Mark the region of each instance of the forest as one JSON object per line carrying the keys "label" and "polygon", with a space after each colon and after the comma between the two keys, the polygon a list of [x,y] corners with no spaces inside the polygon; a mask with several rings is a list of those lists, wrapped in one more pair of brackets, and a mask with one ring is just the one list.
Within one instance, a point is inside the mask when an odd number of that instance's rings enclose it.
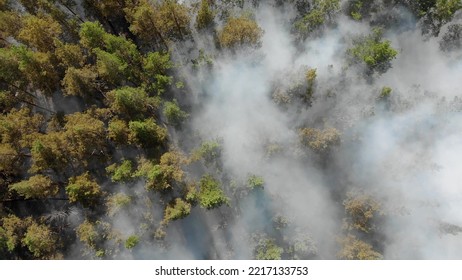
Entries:
{"label": "forest", "polygon": [[255,259],[262,260],[331,259],[354,260],[405,259],[462,259],[462,172],[462,0],[287,0],[0,0],[0,259]]}

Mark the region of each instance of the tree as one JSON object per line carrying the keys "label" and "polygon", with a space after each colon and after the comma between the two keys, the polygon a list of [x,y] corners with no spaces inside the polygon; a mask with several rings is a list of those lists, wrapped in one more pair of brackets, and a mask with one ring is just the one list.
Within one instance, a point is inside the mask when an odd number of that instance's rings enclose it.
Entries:
{"label": "tree", "polygon": [[40,127],[43,123],[43,119],[42,115],[38,114],[33,114],[30,109],[26,108],[17,109],[13,108],[8,114],[0,116],[0,142],[5,143],[10,143],[18,151],[24,148],[30,147],[36,134],[40,131]]}
{"label": "tree", "polygon": [[379,202],[370,196],[366,194],[355,194],[350,192],[347,196],[343,203],[345,210],[347,214],[346,222],[346,226],[350,229],[356,229],[361,231],[365,233],[375,230],[375,226],[374,222],[378,216],[382,215],[381,210],[381,206]]}
{"label": "tree", "polygon": [[106,168],[106,172],[111,175],[111,180],[114,182],[126,182],[131,180],[132,178],[132,171],[133,167],[132,166],[132,162],[129,160],[124,160],[120,165],[114,164],[111,165]]}
{"label": "tree", "polygon": [[129,130],[128,125],[125,121],[118,119],[114,118],[109,122],[108,127],[108,138],[113,141],[117,144],[122,145],[127,145],[129,142],[130,128]]}
{"label": "tree", "polygon": [[126,249],[131,249],[135,247],[139,242],[139,237],[135,235],[131,235],[125,240],[125,244],[124,244]]}
{"label": "tree", "polygon": [[9,186],[10,191],[14,191],[27,199],[34,198],[42,199],[55,196],[59,192],[58,185],[53,183],[53,182],[49,177],[42,175],[35,175],[26,180],[13,184]]}
{"label": "tree", "polygon": [[158,27],[157,22],[158,13],[149,2],[145,0],[141,0],[139,4],[133,6],[125,8],[124,12],[125,10],[127,20],[130,24],[129,30],[137,35],[146,42],[156,41],[161,43],[166,50],[168,47],[166,39]]}
{"label": "tree", "polygon": [[56,249],[57,245],[56,242],[56,238],[51,230],[48,226],[44,225],[40,225],[34,222],[28,227],[23,239],[22,238],[22,242],[28,249],[32,253],[34,257],[44,259],[49,258],[56,254]]}
{"label": "tree", "polygon": [[107,94],[107,101],[112,111],[117,114],[124,117],[129,120],[137,120],[144,119],[149,109],[154,109],[158,107],[156,98],[150,98],[146,92],[143,88],[136,88],[130,87],[124,86],[126,87],[119,88],[112,91]]}
{"label": "tree", "polygon": [[5,40],[9,37],[17,38],[18,35],[22,27],[22,21],[19,13],[18,13],[14,11],[9,11],[6,7],[4,8],[0,8],[0,36],[3,40],[2,41],[1,46],[5,45],[6,46],[10,44]]}
{"label": "tree", "polygon": [[88,247],[92,248],[96,248],[96,244],[99,239],[100,236],[95,226],[92,222],[86,220],[76,228],[76,233],[80,241],[88,246]]}
{"label": "tree", "polygon": [[436,0],[435,7],[435,15],[438,20],[443,24],[450,21],[455,13],[457,11],[461,9],[462,9],[462,2],[459,0]]}
{"label": "tree", "polygon": [[163,143],[167,138],[167,130],[159,126],[151,117],[147,119],[142,121],[129,121],[130,137],[131,141],[140,145],[146,148],[152,148]]}
{"label": "tree", "polygon": [[23,46],[20,46],[13,49],[19,63],[19,69],[26,81],[36,89],[40,90],[46,94],[51,95],[57,88],[60,79],[60,75],[53,62],[53,55],[48,52],[35,52]]}
{"label": "tree", "polygon": [[209,167],[210,166],[215,165],[219,166],[220,161],[221,159],[222,151],[222,147],[219,141],[215,140],[211,140],[213,141],[206,141],[202,142],[201,146],[193,151],[191,157],[192,160],[194,161],[202,159],[204,162],[205,166]]}
{"label": "tree", "polygon": [[344,239],[340,240],[342,246],[342,250],[338,253],[339,259],[350,260],[378,260],[384,258],[381,254],[375,251],[371,245],[365,242],[358,239],[352,235],[347,235]]}
{"label": "tree", "polygon": [[367,67],[366,74],[371,75],[376,72],[379,74],[385,73],[391,66],[391,61],[397,56],[398,52],[391,47],[391,42],[387,40],[383,41],[382,38],[382,29],[376,28],[370,36],[362,37],[354,41],[354,46],[346,51],[352,64],[361,64]]}
{"label": "tree", "polygon": [[56,41],[57,46],[54,53],[59,60],[61,65],[66,68],[72,67],[76,68],[80,68],[84,66],[87,58],[81,46],[78,44],[63,43],[59,41]]}
{"label": "tree", "polygon": [[32,163],[31,167],[29,171],[33,173],[46,171],[50,169],[57,171],[61,171],[65,169],[70,162],[70,160],[67,154],[66,141],[64,133],[60,132],[51,132],[51,133],[40,135],[37,138],[33,143],[31,149],[31,157]]}
{"label": "tree", "polygon": [[302,144],[308,147],[314,151],[314,152],[322,154],[327,152],[335,146],[340,143],[340,133],[334,128],[327,128],[323,130],[318,129],[314,128],[304,128],[299,131],[300,140]]}
{"label": "tree", "polygon": [[180,198],[177,198],[171,202],[166,206],[164,216],[163,223],[167,224],[171,221],[184,218],[185,217],[189,215],[191,210],[191,204],[187,202]]}
{"label": "tree", "polygon": [[187,113],[181,110],[176,101],[177,100],[173,100],[173,102],[165,102],[164,104],[164,108],[163,112],[167,119],[168,123],[176,127],[177,127],[188,117]]}
{"label": "tree", "polygon": [[249,188],[254,189],[259,189],[257,188],[263,189],[265,184],[264,180],[262,177],[255,175],[250,175],[248,178],[247,183],[249,187]]}
{"label": "tree", "polygon": [[82,68],[75,68],[72,66],[66,69],[65,75],[61,83],[64,89],[64,94],[68,96],[79,96],[87,98],[91,96],[95,91],[96,84],[97,74],[94,68],[88,65]]}
{"label": "tree", "polygon": [[209,0],[201,0],[200,8],[196,17],[196,27],[199,29],[205,29],[210,27],[213,25],[214,17],[214,13],[211,8]]}
{"label": "tree", "polygon": [[87,113],[79,113],[70,114],[65,117],[66,123],[64,127],[65,145],[65,149],[67,150],[67,154],[73,159],[75,163],[86,165],[93,155],[100,155],[104,154],[106,141],[106,130],[103,122],[93,117]]}
{"label": "tree", "polygon": [[219,181],[218,181],[210,175],[204,175],[201,179],[199,183],[199,192],[198,197],[200,206],[207,209],[211,209],[219,207],[223,204],[229,204],[229,199],[225,195],[222,189],[221,189]]}
{"label": "tree", "polygon": [[156,6],[158,13],[156,19],[159,30],[165,37],[172,39],[182,39],[190,32],[189,27],[190,20],[187,8],[183,4],[179,4],[176,0],[162,0],[160,4]]}
{"label": "tree", "polygon": [[21,245],[21,241],[23,237],[27,230],[28,226],[33,223],[32,217],[28,217],[23,219],[11,214],[6,216],[1,219],[2,223],[2,226],[4,230],[4,237],[6,240],[7,249],[9,252],[13,252]]}
{"label": "tree", "polygon": [[261,38],[263,34],[263,31],[258,25],[255,21],[245,16],[239,17],[230,17],[223,28],[218,34],[218,39],[220,44],[223,48],[227,48],[234,49],[245,46],[256,47],[260,46],[261,42]]}
{"label": "tree", "polygon": [[113,216],[123,209],[124,209],[128,208],[132,201],[131,197],[123,193],[118,193],[114,194],[107,198],[106,205],[108,209],[108,214],[109,216]]}
{"label": "tree", "polygon": [[299,20],[295,22],[294,27],[300,34],[304,40],[309,34],[317,29],[327,22],[331,22],[334,16],[338,11],[340,7],[340,0],[314,0],[313,4],[313,8]]}
{"label": "tree", "polygon": [[87,21],[82,24],[79,32],[80,40],[81,45],[85,47],[90,50],[98,48],[103,50],[104,46],[104,38],[106,33],[102,25],[98,22],[93,22]]}
{"label": "tree", "polygon": [[178,152],[174,151],[171,151],[166,153],[161,156],[159,164],[153,164],[152,162],[145,160],[141,160],[137,171],[134,176],[141,177],[145,177],[147,181],[146,184],[146,189],[151,190],[162,191],[171,190],[175,184],[178,184],[182,182],[184,177],[184,171],[181,169],[182,165],[186,164],[187,162],[186,158]]}
{"label": "tree", "polygon": [[143,63],[144,81],[148,86],[148,87],[153,89],[159,95],[165,92],[167,86],[171,85],[173,78],[167,73],[173,67],[173,63],[170,59],[170,53],[150,52],[143,58]]}
{"label": "tree", "polygon": [[277,245],[274,240],[265,238],[260,240],[259,240],[258,244],[255,249],[256,253],[255,254],[255,258],[258,260],[280,260],[282,255],[284,252],[283,248],[282,248],[278,246]]}
{"label": "tree", "polygon": [[103,194],[98,183],[93,180],[88,172],[83,174],[69,179],[69,183],[66,188],[66,192],[69,198],[69,202],[78,202],[82,203],[82,205],[86,206],[95,205],[96,202]]}
{"label": "tree", "polygon": [[50,16],[44,15],[37,16],[31,15],[27,15],[22,18],[23,26],[18,35],[18,39],[24,42],[30,47],[35,49],[41,52],[47,52],[51,50],[55,47],[55,41],[60,34],[61,36],[62,30],[61,25],[57,22]]}

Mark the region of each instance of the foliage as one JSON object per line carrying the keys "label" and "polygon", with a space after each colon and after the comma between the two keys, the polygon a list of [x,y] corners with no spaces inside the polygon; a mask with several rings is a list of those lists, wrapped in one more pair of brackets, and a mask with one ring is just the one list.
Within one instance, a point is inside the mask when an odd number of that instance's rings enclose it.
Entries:
{"label": "foliage", "polygon": [[111,195],[107,200],[106,205],[108,209],[108,214],[109,216],[113,216],[121,210],[128,207],[132,201],[131,197],[123,193],[118,193]]}
{"label": "foliage", "polygon": [[338,255],[340,259],[351,260],[376,260],[384,258],[380,253],[376,252],[371,245],[363,241],[358,239],[354,235],[349,235],[340,241],[342,246],[342,250],[340,251]]}
{"label": "foliage", "polygon": [[264,184],[265,184],[263,177],[262,177],[255,175],[250,175],[248,178],[247,182],[248,186],[252,189],[260,188],[264,188]]}
{"label": "foliage", "polygon": [[187,113],[181,110],[176,101],[177,100],[173,100],[173,102],[165,102],[163,112],[167,119],[169,123],[170,124],[174,126],[178,126],[188,117]]}
{"label": "foliage", "polygon": [[130,132],[128,125],[125,121],[118,119],[114,118],[109,122],[108,127],[108,138],[116,143],[121,145],[125,145],[128,144]]}
{"label": "foliage", "polygon": [[95,69],[89,66],[86,66],[82,68],[76,68],[72,66],[66,69],[65,75],[61,82],[62,87],[63,86],[65,95],[86,97],[90,96],[95,91],[95,87],[97,76]]}
{"label": "foliage", "polygon": [[212,26],[213,25],[214,17],[214,13],[211,8],[210,5],[209,0],[201,0],[200,7],[198,13],[196,17],[196,27],[199,29],[205,29]]}
{"label": "foliage", "polygon": [[133,142],[137,143],[146,148],[154,146],[161,144],[165,141],[167,137],[167,133],[166,129],[161,127],[151,118],[141,121],[130,121],[128,126],[130,130],[130,138]]}
{"label": "foliage", "polygon": [[350,192],[347,196],[343,203],[345,210],[347,214],[347,227],[356,229],[367,233],[375,229],[373,222],[376,217],[382,214],[381,211],[381,206],[379,202],[372,197],[366,194],[355,194]]}
{"label": "foliage", "polygon": [[27,229],[22,242],[36,258],[47,258],[55,254],[56,246],[56,239],[50,228],[45,225],[40,225],[36,223],[32,223]]}
{"label": "foliage", "polygon": [[222,148],[220,143],[216,140],[212,140],[210,141],[206,141],[202,142],[201,146],[193,151],[192,154],[192,160],[198,160],[203,159],[206,166],[210,166],[213,164],[217,164],[221,157],[222,152]]}
{"label": "foliage", "polygon": [[31,15],[27,15],[22,18],[23,27],[18,35],[18,39],[24,42],[31,47],[41,52],[46,52],[50,50],[54,45],[54,41],[62,32],[61,25],[50,16],[43,15],[37,16]]}
{"label": "foliage", "polygon": [[334,146],[338,145],[340,142],[340,133],[334,128],[327,128],[323,130],[318,129],[314,128],[304,128],[299,131],[299,134],[301,143],[311,149],[315,152],[319,153],[323,153],[327,152]]}
{"label": "foliage", "polygon": [[270,239],[263,239],[258,242],[258,244],[255,249],[256,252],[255,257],[258,260],[280,260],[284,250],[276,244],[274,240]]}
{"label": "foliage", "polygon": [[218,39],[220,44],[223,48],[227,48],[234,49],[246,46],[254,47],[258,47],[261,43],[261,38],[263,34],[263,31],[258,25],[255,21],[245,16],[239,17],[230,17],[227,21],[225,25],[218,35]]}
{"label": "foliage", "polygon": [[436,18],[442,22],[447,22],[452,19],[452,18],[456,11],[462,9],[462,2],[459,0],[436,0],[435,7],[435,12]]}
{"label": "foliage", "polygon": [[126,239],[124,244],[125,248],[129,249],[133,249],[139,242],[139,237],[135,235],[131,235]]}
{"label": "foliage", "polygon": [[218,181],[210,175],[204,175],[201,179],[199,183],[199,192],[198,197],[200,206],[207,209],[211,209],[219,207],[223,204],[228,204],[229,200],[225,195],[222,189],[221,190],[220,182]]}
{"label": "foliage", "polygon": [[79,202],[86,206],[95,204],[97,199],[98,199],[102,196],[102,192],[99,185],[91,178],[89,173],[87,172],[78,176],[72,177],[69,179],[69,183],[66,188],[66,192],[69,198],[69,202]]}
{"label": "foliage", "polygon": [[114,182],[126,182],[132,179],[132,171],[133,167],[132,166],[132,162],[129,160],[124,160],[120,165],[114,164],[111,165],[106,168],[106,172],[111,175],[111,180]]}
{"label": "foliage", "polygon": [[34,198],[46,198],[55,196],[59,190],[57,185],[53,183],[49,177],[42,175],[35,175],[26,180],[13,184],[9,186],[10,191],[16,191],[19,195],[23,196],[27,199]]}
{"label": "foliage", "polygon": [[391,61],[397,56],[398,52],[391,47],[391,42],[387,40],[383,41],[382,38],[382,30],[377,28],[376,27],[371,35],[364,37],[358,39],[354,41],[354,46],[347,50],[347,55],[348,54],[352,63],[364,64],[368,69],[367,73],[370,74],[376,72],[380,74],[385,73],[391,66]]}
{"label": "foliage", "polygon": [[332,21],[333,17],[338,11],[340,7],[340,0],[314,0],[313,8],[299,20],[295,22],[294,26],[297,31],[302,37],[302,38],[306,38],[309,34],[317,29],[321,26],[327,21]]}
{"label": "foliage", "polygon": [[191,204],[185,201],[180,198],[177,198],[174,200],[166,206],[165,211],[164,218],[164,222],[167,223],[174,220],[181,219],[189,215],[191,210]]}

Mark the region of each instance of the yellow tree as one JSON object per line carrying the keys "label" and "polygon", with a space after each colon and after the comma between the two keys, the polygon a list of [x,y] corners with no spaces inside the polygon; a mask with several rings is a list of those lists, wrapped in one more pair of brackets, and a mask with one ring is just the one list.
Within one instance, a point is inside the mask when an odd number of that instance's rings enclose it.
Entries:
{"label": "yellow tree", "polygon": [[261,43],[261,38],[263,34],[263,31],[258,25],[255,21],[245,16],[239,17],[230,17],[221,31],[219,32],[218,37],[220,45],[224,48],[228,48],[232,49],[244,46],[258,47]]}

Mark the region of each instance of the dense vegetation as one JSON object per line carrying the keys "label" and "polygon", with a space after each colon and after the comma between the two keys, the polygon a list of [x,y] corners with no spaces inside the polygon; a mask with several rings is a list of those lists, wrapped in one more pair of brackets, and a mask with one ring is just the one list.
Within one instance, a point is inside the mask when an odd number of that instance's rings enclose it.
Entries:
{"label": "dense vegetation", "polygon": [[[202,244],[204,254],[184,254],[190,258],[304,259],[308,258],[383,259],[385,238],[381,228],[390,211],[381,205],[381,198],[363,188],[338,187],[350,182],[330,182],[335,186],[329,190],[340,217],[338,231],[327,233],[336,245],[324,256],[319,242],[287,214],[267,205],[283,205],[284,189],[272,193],[267,187],[273,177],[243,169],[244,176],[236,176],[228,169],[222,136],[197,134],[197,119],[211,95],[208,85],[217,75],[212,71],[227,57],[249,56],[249,60],[258,65],[259,51],[271,30],[264,30],[255,14],[266,6],[283,11],[291,43],[303,54],[306,42],[318,39],[337,27],[339,19],[367,26],[367,32],[346,36],[341,77],[352,73],[369,85],[392,68],[401,50],[387,37],[396,24],[392,9],[401,9],[414,16],[421,33],[428,37],[441,36],[441,51],[448,53],[462,48],[462,24],[451,22],[462,6],[458,0],[409,1],[330,0],[254,1],[101,0],[94,1],[54,0],[0,0],[0,259],[121,258],[180,258],[176,242],[195,243],[187,228],[199,228],[207,237],[217,231],[226,232],[227,226],[250,217],[266,222],[252,230],[249,222],[247,231],[232,231],[250,245],[250,255],[236,253],[237,249],[228,244],[229,253],[211,253],[212,244]],[[274,80],[267,95],[277,110],[298,116],[291,129],[297,141],[290,146],[261,139],[266,163],[283,158],[296,162],[313,162],[317,169],[327,173],[335,167],[336,155],[346,139],[357,139],[342,127],[321,121],[316,101],[341,96],[342,79],[330,89],[322,85],[326,79],[307,60],[307,66]],[[392,107],[393,85],[384,85],[376,93],[375,106]]]}

